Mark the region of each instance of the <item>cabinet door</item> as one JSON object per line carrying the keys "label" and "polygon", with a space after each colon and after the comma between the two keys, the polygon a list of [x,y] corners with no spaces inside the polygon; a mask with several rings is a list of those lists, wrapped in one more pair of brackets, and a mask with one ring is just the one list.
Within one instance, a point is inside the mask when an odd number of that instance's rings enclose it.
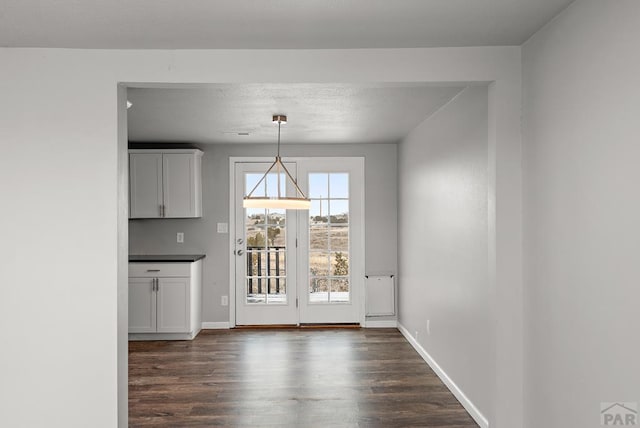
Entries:
{"label": "cabinet door", "polygon": [[190,282],[189,278],[159,278],[159,288],[157,294],[157,332],[174,333],[190,333]]}
{"label": "cabinet door", "polygon": [[196,158],[193,154],[171,153],[165,153],[163,156],[163,169],[165,217],[170,218],[175,218],[196,217],[200,215],[196,212]]}
{"label": "cabinet door", "polygon": [[158,153],[133,153],[129,154],[130,208],[129,218],[157,218],[161,217],[161,213],[163,201],[163,195],[162,154]]}
{"label": "cabinet door", "polygon": [[128,292],[129,300],[128,304],[129,324],[129,333],[147,333],[156,331],[156,294],[153,290],[153,284],[154,278],[129,278],[129,288]]}

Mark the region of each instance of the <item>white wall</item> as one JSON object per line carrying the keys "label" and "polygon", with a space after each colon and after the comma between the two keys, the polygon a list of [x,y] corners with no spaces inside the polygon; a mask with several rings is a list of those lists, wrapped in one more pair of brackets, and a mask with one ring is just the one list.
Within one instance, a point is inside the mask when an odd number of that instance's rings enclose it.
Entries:
{"label": "white wall", "polygon": [[[233,156],[274,156],[275,145],[231,144],[227,145],[201,145],[205,152],[203,159],[203,194],[204,214],[202,219],[150,220],[130,220],[130,250],[132,254],[175,253],[207,253],[203,267],[203,322],[229,322],[229,308],[220,305],[220,296],[229,294],[230,275],[229,270],[229,258],[231,253],[228,234],[216,234],[216,224],[220,222],[229,223],[229,158]],[[283,157],[365,156],[365,258],[365,272],[372,275],[397,273],[397,193],[396,144],[310,145],[287,144],[282,147]],[[185,232],[185,244],[176,244],[176,232]]]}
{"label": "white wall", "polygon": [[524,136],[525,277],[526,363],[526,427],[599,427],[600,402],[621,401],[640,402],[640,342],[638,338],[640,290],[640,201],[638,188],[640,181],[640,3],[636,0],[598,1],[576,1],[523,46]]}
{"label": "white wall", "polygon": [[[488,188],[496,193],[496,218],[513,220],[496,222],[496,301],[501,309],[496,320],[505,328],[496,334],[497,355],[510,361],[497,367],[495,391],[516,404],[501,406],[505,428],[519,427],[519,349],[520,327],[507,308],[518,307],[517,294],[521,287],[513,261],[519,262],[519,210],[510,195],[519,190],[519,172],[508,168],[520,145],[520,49],[516,47],[489,47],[481,48],[324,50],[124,51],[65,49],[0,49],[0,182],[2,239],[0,243],[0,282],[3,292],[0,304],[0,426],[113,427],[117,422],[118,403],[117,388],[127,382],[126,366],[117,362],[126,356],[126,348],[118,347],[118,285],[127,249],[118,242],[118,221],[123,199],[119,193],[117,90],[118,82],[184,83],[247,82],[494,82],[490,89],[490,147],[495,147],[495,181]],[[127,313],[120,308],[121,319]]]}
{"label": "white wall", "polygon": [[104,73],[83,61],[74,63],[47,51],[31,52],[23,57],[16,51],[0,49],[0,190],[1,200],[0,281],[2,292],[0,305],[0,425],[16,427],[48,426],[52,427],[115,426],[117,422],[118,245],[118,136],[115,82],[105,82]]}
{"label": "white wall", "polygon": [[[491,391],[495,376],[494,358],[495,330],[492,321],[492,290],[488,270],[488,87],[466,87],[449,103],[415,129],[399,146],[399,275],[400,293],[399,306],[400,322],[440,366],[484,416],[490,420],[495,402]],[[430,320],[430,335],[426,322]]]}

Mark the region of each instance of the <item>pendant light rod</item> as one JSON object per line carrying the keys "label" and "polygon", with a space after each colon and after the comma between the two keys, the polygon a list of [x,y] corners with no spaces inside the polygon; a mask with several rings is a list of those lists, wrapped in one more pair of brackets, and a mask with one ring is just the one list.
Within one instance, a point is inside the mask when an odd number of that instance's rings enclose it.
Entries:
{"label": "pendant light rod", "polygon": [[280,158],[280,150],[281,132],[281,120],[278,120],[278,134],[277,153],[277,158]]}
{"label": "pendant light rod", "polygon": [[[277,154],[276,161],[278,161],[280,158],[281,126],[281,121],[279,116],[278,119],[278,133]],[[278,199],[282,198],[281,197],[280,180],[280,162],[277,162],[277,195]]]}

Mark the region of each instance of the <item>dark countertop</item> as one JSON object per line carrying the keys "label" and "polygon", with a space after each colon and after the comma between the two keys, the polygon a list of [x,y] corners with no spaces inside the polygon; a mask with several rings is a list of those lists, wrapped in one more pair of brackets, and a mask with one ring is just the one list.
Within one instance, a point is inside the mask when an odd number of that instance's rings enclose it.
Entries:
{"label": "dark countertop", "polygon": [[162,255],[129,255],[129,262],[165,262],[169,263],[174,262],[194,262],[204,258],[207,255],[203,254],[188,255],[168,254]]}

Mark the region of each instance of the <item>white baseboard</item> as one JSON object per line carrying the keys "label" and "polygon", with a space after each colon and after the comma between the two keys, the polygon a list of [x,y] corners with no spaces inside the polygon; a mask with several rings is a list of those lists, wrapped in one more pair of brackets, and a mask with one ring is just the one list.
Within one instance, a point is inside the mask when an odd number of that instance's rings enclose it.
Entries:
{"label": "white baseboard", "polygon": [[397,320],[367,320],[366,319],[364,328],[397,328]]}
{"label": "white baseboard", "polygon": [[230,326],[229,322],[202,322],[202,329],[228,329],[231,327]]}
{"label": "white baseboard", "polygon": [[453,394],[475,421],[479,424],[481,428],[489,428],[489,422],[463,392],[451,379],[446,373],[409,332],[402,324],[398,323],[397,328],[431,368]]}

